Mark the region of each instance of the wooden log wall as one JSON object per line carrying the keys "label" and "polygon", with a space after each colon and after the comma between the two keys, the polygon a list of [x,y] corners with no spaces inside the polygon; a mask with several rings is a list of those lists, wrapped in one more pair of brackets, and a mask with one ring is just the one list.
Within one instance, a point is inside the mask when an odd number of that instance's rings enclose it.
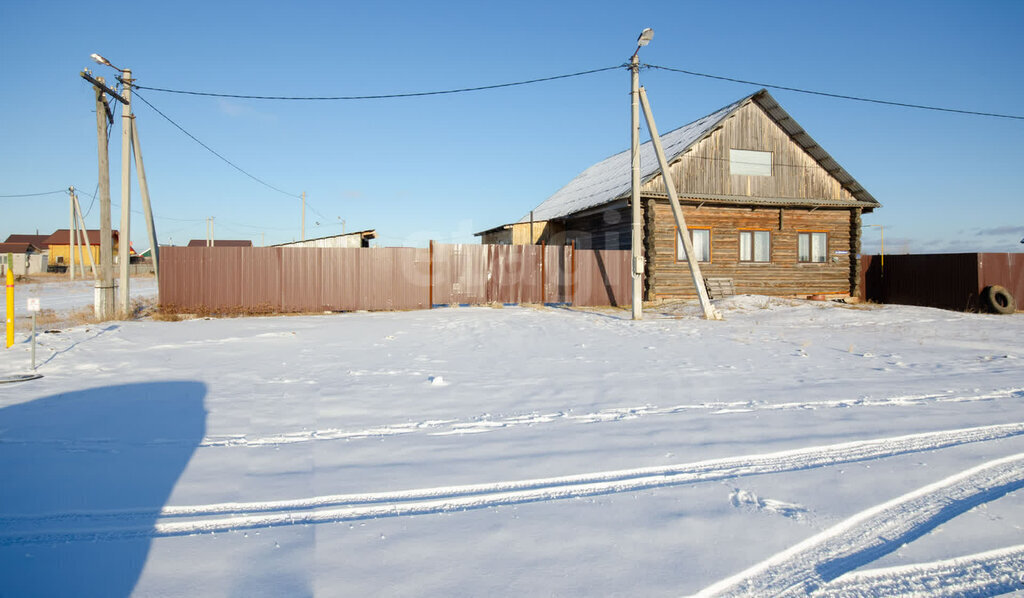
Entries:
{"label": "wooden log wall", "polygon": [[631,249],[631,211],[629,205],[620,205],[610,209],[587,215],[568,218],[564,223],[564,233],[560,235],[554,235],[549,244],[570,244],[575,240],[577,249],[596,249],[627,250]]}
{"label": "wooden log wall", "polygon": [[[683,205],[683,211],[689,228],[711,228],[711,262],[700,263],[704,277],[732,278],[737,293],[788,296],[818,294],[849,294],[852,288],[851,277],[856,259],[851,238],[856,238],[853,209],[730,208],[713,206]],[[648,300],[695,295],[687,262],[676,262],[676,227],[667,200],[648,200],[645,220]],[[765,263],[739,262],[739,231],[743,229],[769,230],[771,234],[770,262]],[[827,232],[827,245],[826,263],[798,263],[798,232]]]}

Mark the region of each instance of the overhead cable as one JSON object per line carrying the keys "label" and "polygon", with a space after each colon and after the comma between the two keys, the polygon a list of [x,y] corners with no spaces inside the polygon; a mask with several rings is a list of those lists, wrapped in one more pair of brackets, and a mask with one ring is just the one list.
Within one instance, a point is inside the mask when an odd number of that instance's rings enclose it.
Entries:
{"label": "overhead cable", "polygon": [[761,87],[848,100],[895,106],[901,107],[963,114],[1011,119],[1024,120],[1024,116],[974,111],[915,104],[883,100],[831,93],[757,82],[722,76],[697,72],[681,69],[648,64],[644,64],[643,67],[656,69],[713,79],[753,85]]}
{"label": "overhead cable", "polygon": [[526,85],[531,84],[576,77],[623,68],[627,65],[612,66],[565,74],[514,82],[472,87],[432,91],[389,94],[358,95],[348,96],[271,96],[236,94],[193,91],[151,87],[133,84],[134,89],[139,89],[187,95],[243,99],[295,101],[341,101],[364,100],[416,97],[472,92]]}
{"label": "overhead cable", "polygon": [[0,195],[0,198],[18,198],[33,197],[50,195],[57,194],[66,194],[69,192],[65,189],[61,190],[36,193],[4,195]]}
{"label": "overhead cable", "polygon": [[136,92],[134,95],[179,130],[212,154],[243,174],[255,181],[281,194],[294,198],[301,197],[298,195],[292,194],[270,184],[246,171],[201,141],[149,102],[140,94]]}

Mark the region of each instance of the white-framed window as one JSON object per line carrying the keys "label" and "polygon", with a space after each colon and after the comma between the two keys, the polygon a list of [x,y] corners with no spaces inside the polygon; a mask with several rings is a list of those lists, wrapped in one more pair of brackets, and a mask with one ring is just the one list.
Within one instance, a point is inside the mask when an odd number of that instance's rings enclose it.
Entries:
{"label": "white-framed window", "polygon": [[730,149],[730,175],[772,176],[772,152],[748,150]]}
{"label": "white-framed window", "polygon": [[770,231],[764,230],[741,230],[739,233],[739,241],[740,251],[739,260],[742,262],[770,262],[771,248],[771,238]]}
{"label": "white-framed window", "polygon": [[[711,230],[706,228],[690,228],[689,230],[694,251],[698,262],[711,262]],[[687,261],[685,248],[678,235],[678,228],[675,237],[677,248],[677,261]]]}
{"label": "white-framed window", "polygon": [[823,232],[798,232],[798,262],[823,263],[827,261],[828,246],[827,233]]}

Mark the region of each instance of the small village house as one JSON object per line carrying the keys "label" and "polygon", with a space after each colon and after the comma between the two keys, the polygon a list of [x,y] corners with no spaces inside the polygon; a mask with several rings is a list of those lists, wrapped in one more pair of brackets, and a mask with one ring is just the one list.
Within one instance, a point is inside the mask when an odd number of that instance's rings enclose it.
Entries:
{"label": "small village house", "polygon": [[11,235],[8,240],[0,244],[0,275],[5,275],[8,264],[8,256],[12,256],[12,272],[16,275],[25,275],[45,272],[47,268],[46,252],[31,242],[10,241],[10,237],[29,236],[31,235]]}
{"label": "small village house", "polygon": [[[641,189],[645,266],[645,301],[695,295],[686,259],[698,259],[704,277],[730,280],[735,292],[784,296],[817,294],[854,295],[858,294],[861,215],[881,205],[795,122],[766,90],[761,90],[691,123],[660,136],[694,246],[695,256],[686,256],[680,241],[651,141],[641,145]],[[631,154],[627,149],[588,168],[519,221],[477,233],[484,243],[519,243],[576,244],[577,248],[630,249]]]}
{"label": "small village house", "polygon": [[[45,239],[49,251],[48,264],[50,269],[67,267],[71,262],[71,237],[69,229],[59,229]],[[99,264],[101,231],[94,229],[86,230],[89,245],[88,250],[83,244],[80,251],[74,251],[74,264],[81,264],[88,267],[89,259],[86,255],[87,251],[91,255],[93,264]],[[111,230],[111,237],[112,249],[115,261],[119,250],[119,238],[117,230]]]}

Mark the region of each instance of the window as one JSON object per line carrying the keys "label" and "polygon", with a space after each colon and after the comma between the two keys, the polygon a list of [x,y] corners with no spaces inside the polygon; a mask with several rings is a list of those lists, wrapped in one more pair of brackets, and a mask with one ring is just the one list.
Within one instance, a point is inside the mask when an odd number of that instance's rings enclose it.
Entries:
{"label": "window", "polygon": [[[700,229],[690,228],[691,239],[698,262],[711,262],[711,233],[710,229]],[[679,237],[677,227],[675,236],[677,248],[677,261],[687,261],[686,251]]]}
{"label": "window", "polygon": [[746,150],[730,149],[730,175],[772,176],[772,152]]}
{"label": "window", "polygon": [[824,232],[798,232],[798,262],[822,263],[826,262],[827,254],[827,234]]}
{"label": "window", "polygon": [[762,230],[742,230],[739,232],[740,250],[740,256],[739,258],[741,262],[770,262],[770,232]]}

